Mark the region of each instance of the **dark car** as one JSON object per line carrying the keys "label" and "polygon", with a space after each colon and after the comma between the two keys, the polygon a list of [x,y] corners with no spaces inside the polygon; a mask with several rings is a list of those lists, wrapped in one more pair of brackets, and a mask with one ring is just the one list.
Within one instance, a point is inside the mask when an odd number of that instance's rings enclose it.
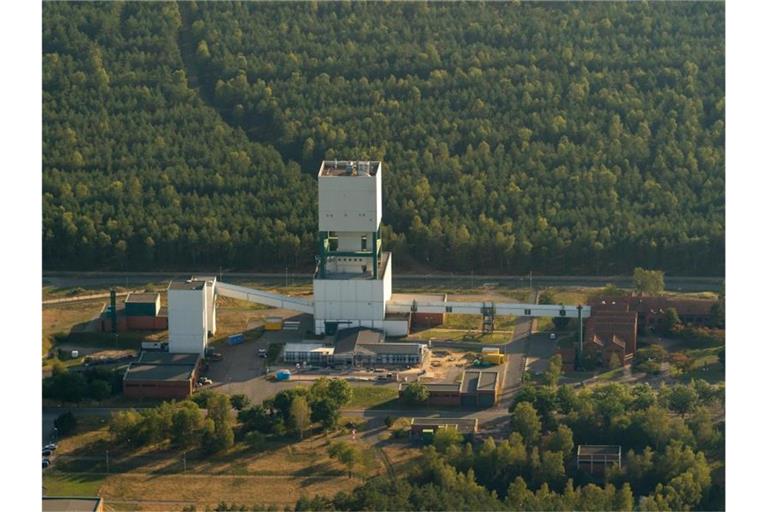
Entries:
{"label": "dark car", "polygon": [[51,464],[49,459],[45,458],[43,458],[42,463],[42,467],[43,469],[47,468]]}
{"label": "dark car", "polygon": [[45,457],[49,457],[52,455],[53,451],[49,449],[44,449],[42,452],[42,456]]}

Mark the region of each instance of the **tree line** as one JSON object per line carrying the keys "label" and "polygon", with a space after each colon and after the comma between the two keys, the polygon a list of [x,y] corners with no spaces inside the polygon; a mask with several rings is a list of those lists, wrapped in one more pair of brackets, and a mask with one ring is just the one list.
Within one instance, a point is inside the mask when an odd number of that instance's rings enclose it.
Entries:
{"label": "tree line", "polygon": [[229,267],[259,269],[281,264],[311,269],[316,223],[314,175],[322,158],[376,158],[385,161],[383,240],[403,264],[460,272],[483,268],[493,272],[616,273],[643,266],[680,274],[721,275],[724,269],[724,5],[716,3],[626,4],[475,3],[471,4],[289,3],[55,3],[43,5],[44,264],[68,268]]}

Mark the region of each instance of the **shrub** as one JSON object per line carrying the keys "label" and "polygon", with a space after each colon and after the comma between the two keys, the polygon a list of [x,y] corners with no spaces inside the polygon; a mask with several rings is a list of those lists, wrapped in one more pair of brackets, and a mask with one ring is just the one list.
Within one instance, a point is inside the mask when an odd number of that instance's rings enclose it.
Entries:
{"label": "shrub", "polygon": [[75,429],[77,425],[77,421],[75,417],[70,410],[62,415],[58,416],[54,422],[54,425],[58,431],[59,435],[64,436],[71,434]]}

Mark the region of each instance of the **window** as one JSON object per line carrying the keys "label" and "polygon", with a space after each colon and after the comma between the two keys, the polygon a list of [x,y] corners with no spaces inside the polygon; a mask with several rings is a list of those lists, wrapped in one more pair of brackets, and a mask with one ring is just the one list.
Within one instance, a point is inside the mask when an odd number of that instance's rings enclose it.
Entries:
{"label": "window", "polygon": [[361,250],[367,250],[367,235],[363,235],[361,238]]}
{"label": "window", "polygon": [[524,309],[524,315],[527,316],[531,316],[531,309],[526,309],[528,308]]}

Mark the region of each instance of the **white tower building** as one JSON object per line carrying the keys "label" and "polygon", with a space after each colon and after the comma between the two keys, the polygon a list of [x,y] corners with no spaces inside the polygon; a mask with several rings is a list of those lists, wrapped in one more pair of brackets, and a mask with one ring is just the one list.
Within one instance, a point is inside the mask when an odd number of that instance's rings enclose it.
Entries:
{"label": "white tower building", "polygon": [[332,334],[339,328],[359,326],[385,329],[386,302],[391,298],[392,253],[381,251],[380,228],[382,213],[382,165],[380,161],[323,161],[318,174],[318,191],[319,251],[317,268],[314,281],[314,313],[316,334]]}
{"label": "white tower building", "polygon": [[215,334],[215,287],[216,281],[215,277],[193,277],[187,280],[171,282],[168,289],[169,345],[169,353],[196,353],[203,355],[207,346],[208,334]]}

